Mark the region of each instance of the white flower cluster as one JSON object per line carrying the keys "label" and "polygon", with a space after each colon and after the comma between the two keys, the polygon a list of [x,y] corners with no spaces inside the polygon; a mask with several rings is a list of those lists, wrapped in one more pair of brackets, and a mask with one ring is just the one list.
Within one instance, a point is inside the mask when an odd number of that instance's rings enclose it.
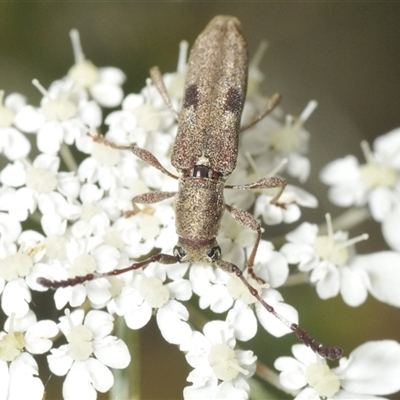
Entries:
{"label": "white flower cluster", "polygon": [[[0,173],[0,282],[1,308],[7,318],[0,336],[0,399],[43,399],[44,389],[34,355],[47,353],[48,366],[53,374],[66,377],[63,386],[63,399],[93,399],[113,386],[114,378],[109,368],[124,369],[130,362],[129,350],[123,341],[112,335],[115,318],[123,318],[130,329],[141,329],[154,315],[165,340],[179,346],[193,370],[186,379],[192,384],[184,389],[185,399],[248,399],[250,392],[249,380],[256,370],[256,355],[236,347],[236,340],[247,341],[256,335],[259,324],[277,338],[292,331],[282,320],[297,324],[298,312],[284,301],[277,289],[289,279],[289,263],[295,264],[316,286],[318,295],[324,299],[341,293],[345,302],[354,307],[365,301],[368,292],[388,304],[400,306],[399,243],[393,225],[400,216],[398,183],[400,129],[377,141],[375,156],[366,151],[369,164],[361,167],[350,157],[328,166],[322,173],[323,180],[333,185],[331,199],[344,206],[369,204],[373,217],[382,224],[385,236],[395,251],[356,256],[353,245],[358,240],[348,240],[346,231],[334,233],[328,220],[328,234],[319,234],[317,226],[306,222],[286,236],[288,241],[278,252],[270,241],[261,239],[253,269],[259,280],[244,271],[244,276],[270,306],[284,318],[277,319],[252,295],[240,279],[212,266],[201,264],[182,264],[166,265],[155,262],[143,268],[113,276],[105,274],[127,267],[137,260],[159,251],[171,255],[176,240],[172,200],[138,208],[130,202],[134,196],[153,190],[176,191],[177,182],[141,161],[129,151],[120,150],[94,139],[105,126],[105,140],[120,145],[134,144],[151,152],[167,170],[171,171],[170,154],[177,127],[175,119],[155,87],[149,81],[141,93],[124,96],[121,86],[126,78],[117,68],[97,68],[83,56],[77,31],[71,31],[76,63],[64,78],[52,83],[47,91],[36,79],[33,83],[43,95],[40,107],[29,105],[21,94],[0,92],[0,152],[9,161]],[[392,341],[366,343],[357,349],[333,371],[305,345],[293,346],[295,360],[284,357],[277,360],[275,366],[281,372],[281,384],[291,390],[306,387],[296,398],[345,398],[387,394],[399,391],[400,345]],[[278,110],[252,127],[243,135],[236,169],[227,183],[246,183],[285,170],[289,176],[304,181],[309,176],[310,162],[306,156],[309,133],[302,127],[317,105],[312,100],[298,118],[287,116],[285,123],[281,123],[282,111]],[[277,203],[271,204],[274,193],[226,190],[226,203],[245,209],[250,209],[267,224],[293,223],[301,217],[301,207],[317,207],[317,199],[302,189],[289,185]],[[243,268],[256,239],[253,231],[238,224],[229,216],[224,216],[218,240],[224,259]],[[55,306],[66,313],[57,324],[49,320],[37,320],[32,303],[32,291],[43,292],[49,290],[37,281],[41,277],[66,283],[54,292]],[[244,126],[264,110],[267,100],[257,92],[262,76],[254,61],[250,66],[249,91],[243,117]],[[179,109],[182,98],[186,64],[187,43],[182,43],[177,72],[163,76],[174,109]],[[202,333],[192,328],[185,303],[194,294],[198,296],[200,309],[210,308],[216,314],[226,313],[226,319],[207,322]],[[68,286],[68,279],[92,274],[99,278]],[[67,343],[53,348],[53,343],[61,331]],[[103,119],[104,107],[120,107],[112,111]],[[88,303],[92,309],[85,314],[84,308]]]}

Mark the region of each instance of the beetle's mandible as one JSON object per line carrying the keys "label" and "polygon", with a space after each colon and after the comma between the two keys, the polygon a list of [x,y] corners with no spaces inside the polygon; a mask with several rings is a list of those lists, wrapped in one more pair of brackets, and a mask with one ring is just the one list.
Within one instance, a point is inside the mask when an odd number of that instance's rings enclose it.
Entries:
{"label": "beetle's mandible", "polygon": [[245,99],[248,74],[248,50],[239,19],[229,16],[218,16],[213,18],[194,43],[189,57],[183,104],[179,116],[173,109],[159,69],[155,66],[149,71],[153,82],[167,105],[178,119],[178,133],[172,150],[171,161],[180,176],[168,172],[150,152],[136,146],[121,146],[97,136],[92,139],[118,149],[132,151],[137,157],[171,177],[179,181],[178,192],[156,191],[137,196],[133,200],[134,204],[149,204],[173,197],[178,239],[172,255],[160,253],[125,268],[102,274],[90,274],[61,281],[52,281],[41,277],[37,281],[45,287],[54,288],[70,286],[100,277],[116,275],[143,267],[155,261],[165,264],[199,262],[207,263],[237,276],[262,305],[291,329],[308,346],[323,357],[334,359],[341,357],[343,349],[324,346],[311,337],[297,325],[287,320],[264,301],[258,292],[248,281],[238,266],[221,259],[221,250],[216,240],[223,214],[226,210],[239,223],[256,232],[257,237],[247,262],[248,274],[259,280],[254,274],[253,266],[262,231],[261,224],[247,211],[225,204],[224,189],[247,190],[251,189],[278,188],[277,195],[270,201],[275,204],[286,186],[285,179],[274,177],[263,178],[253,183],[240,185],[226,185],[225,181],[235,168],[237,159],[239,134],[269,113],[280,101],[280,95],[274,95],[263,113],[248,126],[240,129],[240,121]]}

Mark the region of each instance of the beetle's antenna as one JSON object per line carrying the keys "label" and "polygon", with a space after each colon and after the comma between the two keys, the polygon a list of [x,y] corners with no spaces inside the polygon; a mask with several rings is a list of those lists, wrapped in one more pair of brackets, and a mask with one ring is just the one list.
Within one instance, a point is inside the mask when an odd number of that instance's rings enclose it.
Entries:
{"label": "beetle's antenna", "polygon": [[215,265],[227,272],[234,273],[243,283],[254,297],[258,300],[265,309],[272,314],[293,331],[302,342],[322,357],[331,360],[339,359],[343,355],[343,350],[339,347],[329,347],[322,344],[313,338],[304,330],[294,323],[288,320],[280,314],[276,312],[274,308],[266,302],[260,295],[256,288],[253,287],[243,275],[243,273],[235,264],[221,260],[215,261]]}
{"label": "beetle's antenna", "polygon": [[52,289],[64,288],[67,287],[72,286],[103,277],[116,276],[132,270],[136,270],[144,267],[153,262],[158,262],[164,264],[173,264],[178,262],[178,258],[175,256],[160,253],[140,262],[133,263],[131,266],[121,269],[114,270],[106,273],[91,273],[83,276],[79,276],[59,281],[55,281],[42,277],[37,278],[37,283],[45,287]]}

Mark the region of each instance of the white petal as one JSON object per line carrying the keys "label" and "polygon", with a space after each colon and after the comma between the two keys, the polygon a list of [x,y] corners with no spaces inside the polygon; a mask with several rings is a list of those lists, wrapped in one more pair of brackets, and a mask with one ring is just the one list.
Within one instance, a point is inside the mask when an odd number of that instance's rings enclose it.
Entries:
{"label": "white petal", "polygon": [[[349,392],[345,390],[341,389],[337,394],[336,392],[334,399],[343,400],[354,400],[354,393]],[[384,400],[387,399],[379,396],[367,395],[366,395],[357,393],[357,400]]]}
{"label": "white petal", "polygon": [[216,313],[221,313],[227,311],[231,307],[233,303],[233,299],[229,294],[227,287],[225,285],[217,284],[213,284],[209,289],[207,295],[200,297],[199,305],[203,309],[210,307],[211,310]]}
{"label": "white petal", "polygon": [[356,307],[364,303],[368,295],[367,288],[359,272],[363,272],[344,266],[339,269],[341,282],[340,285],[340,291],[344,301],[349,305],[353,307]]}
{"label": "white petal", "polygon": [[94,342],[94,353],[97,359],[106,365],[112,368],[119,368],[117,369],[126,368],[129,364],[131,359],[128,347],[122,340],[117,338],[113,336],[108,336],[102,340]]}
{"label": "white petal", "polygon": [[[334,371],[342,377],[341,382],[341,386],[348,391],[354,393],[378,395],[384,395],[394,393],[400,390],[400,344],[391,340],[384,340],[380,341],[373,341],[365,343],[354,350],[350,355],[349,360],[344,360],[338,368]],[[346,365],[342,368],[342,363]]]}
{"label": "white petal", "polygon": [[321,170],[320,177],[321,181],[328,185],[342,184],[344,180],[355,180],[359,178],[359,165],[358,161],[356,157],[352,155],[349,155],[343,158],[338,159],[328,164]]}
{"label": "white petal", "polygon": [[388,245],[393,249],[400,252],[400,237],[399,233],[400,219],[400,205],[396,205],[392,211],[386,214],[381,226],[383,235]]}
{"label": "white petal", "polygon": [[44,153],[49,154],[55,154],[59,151],[63,137],[63,129],[61,123],[57,121],[48,121],[42,125],[38,132],[37,139],[37,145],[39,150]]}
{"label": "white petal", "polygon": [[28,353],[22,353],[10,366],[10,373],[9,392],[7,398],[9,400],[29,399],[40,400],[43,398],[44,390],[44,386],[40,379],[34,375],[38,375],[38,368],[34,359]]}
{"label": "white petal", "polygon": [[387,214],[389,214],[393,207],[398,201],[395,194],[393,193],[392,188],[382,187],[378,187],[371,191],[368,201],[371,213],[374,220],[378,222],[382,222],[386,218],[393,218]]}
{"label": "white petal", "polygon": [[94,99],[101,105],[105,107],[115,107],[119,105],[122,101],[123,97],[123,91],[120,86],[115,85],[111,83],[102,82],[98,82],[89,89]]}
{"label": "white petal", "polygon": [[313,245],[315,241],[318,234],[318,227],[316,224],[312,224],[305,222],[298,227],[294,230],[286,235],[286,239],[291,242],[296,243],[304,244]]}
{"label": "white petal", "polygon": [[90,376],[85,366],[84,362],[75,362],[72,366],[69,373],[68,373],[64,382],[62,392],[64,400],[73,400],[80,399],[95,400],[97,396],[96,390],[93,388]]}
{"label": "white petal", "polygon": [[158,310],[156,319],[162,335],[167,342],[175,344],[179,344],[191,337],[192,332],[188,323],[186,322],[189,316],[187,309],[180,303],[174,300],[171,300]]}
{"label": "white petal", "polygon": [[293,176],[298,178],[301,183],[304,183],[307,179],[309,175],[310,171],[310,161],[308,158],[296,153],[291,153],[288,158],[287,170],[289,174]]}
{"label": "white petal", "polygon": [[282,254],[278,252],[265,249],[264,245],[265,241],[261,241],[259,247],[256,257],[254,270],[257,276],[261,278],[266,282],[272,287],[278,287],[285,283],[287,278],[289,274],[289,269],[288,264],[285,258]]}
{"label": "white petal", "polygon": [[17,161],[12,164],[8,164],[2,169],[0,177],[2,183],[9,186],[14,187],[18,187],[24,185],[26,180],[26,171],[24,166],[21,161]]}
{"label": "white petal", "polygon": [[22,229],[21,230],[21,225],[18,221],[7,214],[3,213],[0,213],[0,234],[2,239],[9,242],[13,242],[17,240],[17,239],[21,233]]}
{"label": "white petal", "polygon": [[67,349],[68,349],[67,345],[63,345],[56,349],[51,349],[50,352],[51,354],[47,356],[48,365],[51,372],[58,376],[64,376],[68,372],[71,367],[73,360],[71,357],[66,355]]}
{"label": "white petal", "polygon": [[280,357],[275,361],[274,366],[277,370],[282,371],[279,375],[279,379],[281,384],[285,387],[289,389],[300,389],[306,385],[305,376],[305,372],[306,366],[297,360],[291,357]]}
{"label": "white petal", "polygon": [[113,323],[114,319],[109,313],[103,311],[95,310],[90,310],[86,316],[84,324],[87,327],[92,331],[95,339],[99,339],[103,338],[107,335],[113,331],[114,325]]}
{"label": "white petal", "polygon": [[326,261],[319,263],[318,267],[313,270],[310,276],[310,280],[312,283],[316,283],[316,288],[318,296],[322,299],[327,299],[335,296],[339,293],[340,283],[340,277],[339,272],[337,267],[329,262]]}
{"label": "white petal", "polygon": [[21,108],[21,109],[16,115],[14,119],[14,123],[16,127],[24,132],[31,133],[36,132],[45,121],[45,117],[41,114],[39,110],[31,106],[27,105],[27,106]]}
{"label": "white petal", "polygon": [[7,145],[4,149],[4,154],[8,159],[12,161],[25,157],[29,154],[31,147],[29,140],[15,128],[9,127],[11,128],[3,128],[1,135],[4,135],[7,139]]}
{"label": "white petal", "polygon": [[65,196],[70,199],[72,198],[75,199],[78,197],[80,189],[80,183],[78,178],[75,173],[69,172],[60,172],[58,175],[58,190]]}
{"label": "white petal", "polygon": [[139,306],[135,306],[130,312],[124,315],[127,326],[132,329],[139,329],[146,325],[150,319],[152,315],[152,310],[150,306],[145,302]]}
{"label": "white petal", "polygon": [[19,278],[9,282],[5,287],[2,296],[2,308],[6,315],[10,316],[13,312],[17,318],[22,318],[29,310],[29,303],[31,300],[31,294],[29,289],[24,279]]}
{"label": "white petal", "polygon": [[379,300],[388,304],[398,307],[400,307],[400,267],[400,254],[395,252],[387,251],[383,251],[363,256],[357,256],[352,265],[353,268],[359,268],[367,272],[369,276],[370,284],[369,290],[371,294]]}
{"label": "white petal", "polygon": [[322,400],[316,391],[316,390],[310,387],[307,387],[301,391],[295,398],[294,400]]}
{"label": "white petal", "polygon": [[27,101],[25,96],[19,93],[15,92],[11,93],[5,98],[4,105],[5,106],[12,109],[15,112],[19,111],[26,103]]}
{"label": "white petal", "polygon": [[97,103],[93,101],[89,101],[79,108],[79,117],[85,124],[91,128],[95,128],[100,126],[102,122],[102,113],[101,109]]}
{"label": "white petal", "polygon": [[2,383],[0,386],[0,399],[7,399],[8,390],[9,386],[9,382],[10,378],[9,374],[8,363],[4,361],[0,360],[0,382]]}
{"label": "white petal", "polygon": [[235,306],[229,311],[225,321],[233,328],[235,332],[235,336],[238,340],[245,341],[249,340],[255,336],[257,332],[257,320],[252,309],[243,302],[239,300],[235,302]]}
{"label": "white petal", "polygon": [[114,383],[114,379],[113,375],[109,369],[103,364],[99,361],[93,358],[89,358],[85,363],[86,368],[90,375],[91,381],[95,389],[103,393],[107,391],[111,388]]}
{"label": "white petal", "polygon": [[375,139],[373,146],[376,153],[379,162],[383,162],[390,163],[390,165],[397,169],[400,167],[400,160],[399,156],[400,148],[400,128],[397,128]]}
{"label": "white petal", "polygon": [[178,300],[185,301],[189,300],[192,296],[191,285],[189,281],[185,279],[179,279],[165,285],[168,289],[170,293],[170,297]]}
{"label": "white petal", "polygon": [[233,382],[221,382],[213,392],[213,397],[217,399],[236,400],[246,400],[249,398],[249,394],[246,390],[234,386]]}
{"label": "white petal", "polygon": [[37,203],[36,202],[36,197],[33,190],[25,187],[21,187],[23,188],[18,189],[15,194],[13,198],[13,202],[14,203],[10,204],[9,210],[10,216],[14,217],[20,221],[25,221],[28,217],[28,213],[32,213],[35,211]]}
{"label": "white petal", "polygon": [[102,80],[106,81],[110,83],[113,83],[117,85],[121,85],[125,82],[126,78],[125,74],[119,69],[114,67],[102,67],[104,68],[99,68],[99,79]]}
{"label": "white petal", "polygon": [[53,343],[49,338],[56,336],[59,331],[56,323],[52,321],[48,320],[42,320],[37,323],[28,329],[25,335],[26,349],[30,352],[37,354],[42,354],[48,351],[52,347]]}

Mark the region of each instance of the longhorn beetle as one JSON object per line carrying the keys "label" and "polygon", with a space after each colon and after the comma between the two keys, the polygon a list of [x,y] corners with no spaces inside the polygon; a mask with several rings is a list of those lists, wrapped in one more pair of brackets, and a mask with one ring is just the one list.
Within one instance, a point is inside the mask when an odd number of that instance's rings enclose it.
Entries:
{"label": "longhorn beetle", "polygon": [[[278,177],[263,178],[253,183],[240,185],[225,185],[225,181],[235,168],[237,159],[239,133],[256,123],[271,111],[280,101],[279,94],[272,97],[265,111],[248,126],[240,129],[240,121],[246,94],[248,70],[248,51],[239,19],[228,16],[216,16],[207,26],[194,43],[188,62],[183,104],[179,116],[173,108],[158,66],[149,70],[152,80],[168,107],[178,119],[178,131],[171,155],[171,163],[179,173],[179,177],[168,172],[150,152],[136,146],[121,146],[97,136],[92,139],[117,149],[132,151],[138,158],[169,176],[179,181],[178,192],[155,191],[137,196],[132,200],[136,209],[136,204],[151,204],[175,196],[176,231],[178,240],[172,255],[159,253],[125,268],[102,274],[90,274],[61,281],[53,281],[40,277],[37,282],[52,289],[74,285],[100,277],[117,275],[144,267],[153,262],[165,264],[203,262],[219,268],[226,272],[235,274],[267,311],[274,315],[296,333],[299,339],[321,356],[330,359],[340,358],[343,350],[338,347],[327,347],[318,342],[296,324],[289,321],[268,305],[235,264],[221,259],[221,250],[216,240],[224,210],[229,212],[236,221],[256,232],[257,237],[247,263],[248,274],[260,281],[253,272],[253,266],[262,231],[261,224],[248,212],[224,203],[223,189],[234,189],[243,190],[269,188],[280,188],[271,203],[277,202],[286,185],[286,180]],[[131,216],[136,211],[125,214]]]}

